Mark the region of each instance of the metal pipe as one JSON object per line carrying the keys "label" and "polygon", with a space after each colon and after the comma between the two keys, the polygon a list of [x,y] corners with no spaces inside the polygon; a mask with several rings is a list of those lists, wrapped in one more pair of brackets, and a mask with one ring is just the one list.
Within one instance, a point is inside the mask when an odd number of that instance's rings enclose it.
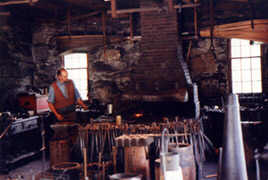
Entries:
{"label": "metal pipe", "polygon": [[260,164],[259,166],[260,152],[259,154],[258,150],[257,148],[254,152],[254,156],[256,163],[256,180],[260,180]]}

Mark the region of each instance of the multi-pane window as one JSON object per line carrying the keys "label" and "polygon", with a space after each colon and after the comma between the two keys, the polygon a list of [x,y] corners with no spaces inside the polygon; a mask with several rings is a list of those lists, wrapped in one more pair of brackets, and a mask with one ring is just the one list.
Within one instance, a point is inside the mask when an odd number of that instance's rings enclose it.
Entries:
{"label": "multi-pane window", "polygon": [[87,54],[85,53],[73,53],[64,56],[64,66],[65,68],[68,72],[69,77],[68,78],[73,80],[81,96],[82,100],[86,100],[88,99],[87,94],[88,96],[88,73]]}
{"label": "multi-pane window", "polygon": [[232,92],[235,93],[261,93],[262,91],[262,87],[261,66],[261,51],[260,44],[256,43],[250,44],[250,41],[246,40],[236,39],[231,39],[231,58],[232,80]]}

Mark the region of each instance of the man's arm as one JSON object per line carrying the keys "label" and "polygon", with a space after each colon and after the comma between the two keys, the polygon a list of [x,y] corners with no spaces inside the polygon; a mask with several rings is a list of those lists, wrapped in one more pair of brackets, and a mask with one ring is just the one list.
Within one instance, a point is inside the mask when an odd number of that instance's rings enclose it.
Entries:
{"label": "man's arm", "polygon": [[77,103],[82,106],[84,110],[87,110],[88,108],[81,99],[80,97],[78,100],[77,98]]}
{"label": "man's arm", "polygon": [[81,99],[80,93],[79,92],[76,87],[74,83],[73,82],[74,86],[74,90],[76,102],[81,106],[82,106],[84,110],[87,110],[88,108]]}
{"label": "man's arm", "polygon": [[63,120],[64,119],[62,115],[57,112],[53,104],[49,102],[48,101],[48,106],[50,109],[54,114],[58,120]]}

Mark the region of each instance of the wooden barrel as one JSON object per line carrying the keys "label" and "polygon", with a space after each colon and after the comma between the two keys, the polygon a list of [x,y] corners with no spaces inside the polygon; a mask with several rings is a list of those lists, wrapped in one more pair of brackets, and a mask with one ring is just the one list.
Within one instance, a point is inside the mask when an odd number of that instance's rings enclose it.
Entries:
{"label": "wooden barrel", "polygon": [[148,150],[146,146],[132,146],[130,147],[125,147],[124,150],[125,168],[125,172],[128,173],[142,174],[144,180],[150,180],[150,167],[148,155],[145,153],[148,153]]}
{"label": "wooden barrel", "polygon": [[57,164],[70,161],[70,152],[69,141],[65,139],[63,140],[53,140],[49,142],[50,156],[50,165],[51,167]]}
{"label": "wooden barrel", "polygon": [[190,144],[178,144],[180,145],[173,144],[169,144],[169,148],[168,146],[169,151],[174,152],[178,152],[180,155],[180,164],[182,171],[183,176],[183,180],[195,180],[196,178],[196,168],[194,159],[193,146]]}

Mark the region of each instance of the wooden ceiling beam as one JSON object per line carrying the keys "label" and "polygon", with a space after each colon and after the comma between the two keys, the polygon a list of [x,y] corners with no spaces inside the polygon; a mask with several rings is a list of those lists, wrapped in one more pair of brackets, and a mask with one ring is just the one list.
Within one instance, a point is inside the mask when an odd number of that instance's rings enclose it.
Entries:
{"label": "wooden ceiling beam", "polygon": [[40,0],[23,0],[19,1],[14,1],[0,2],[0,6],[7,6],[11,5],[26,4],[30,4],[38,2]]}
{"label": "wooden ceiling beam", "polygon": [[[72,22],[74,20],[78,20],[86,18],[100,14],[101,14],[101,11],[93,11],[95,12],[91,12],[83,15],[73,16],[71,18]],[[68,19],[67,19],[63,21],[63,23],[67,23],[68,21]]]}
{"label": "wooden ceiling beam", "polygon": [[[144,12],[157,11],[161,11],[161,9],[157,7],[149,7],[147,8],[140,8],[124,9],[116,10],[116,14],[118,15],[119,14],[131,13]],[[191,4],[175,5],[174,6],[175,9],[184,8],[192,8],[200,6],[200,3],[194,3],[196,4],[191,3]],[[110,10],[108,10],[107,14],[111,14],[114,13]]]}

